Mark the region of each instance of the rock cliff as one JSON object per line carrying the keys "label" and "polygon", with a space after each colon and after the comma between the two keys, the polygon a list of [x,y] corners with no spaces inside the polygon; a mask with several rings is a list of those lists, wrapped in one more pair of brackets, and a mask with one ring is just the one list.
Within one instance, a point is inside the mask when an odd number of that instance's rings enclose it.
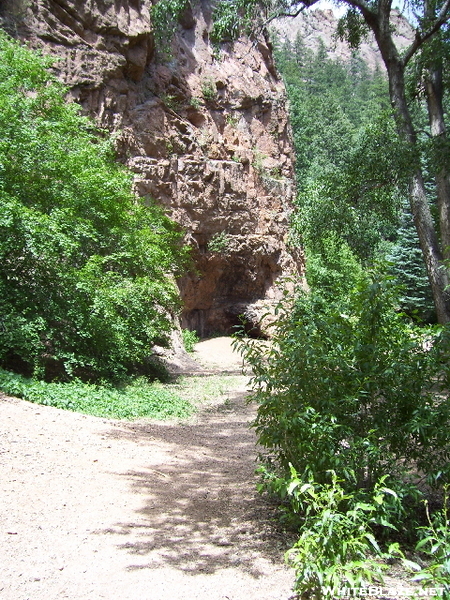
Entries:
{"label": "rock cliff", "polygon": [[[273,28],[281,39],[287,39],[293,43],[299,35],[305,47],[317,52],[321,45],[326,49],[326,53],[329,58],[346,62],[351,61],[352,51],[346,42],[339,39],[336,34],[339,18],[336,10],[324,9],[326,10],[308,10],[293,18],[280,19],[273,24]],[[391,15],[391,26],[394,33],[394,41],[399,49],[403,49],[409,46],[414,38],[415,32],[413,28],[402,14],[394,10]],[[383,72],[385,68],[383,61],[372,33],[368,33],[363,39],[358,54],[372,71],[378,68]]]}
{"label": "rock cliff", "polygon": [[70,88],[70,95],[103,127],[115,134],[119,156],[134,172],[136,189],[141,197],[154,199],[165,206],[173,218],[181,224],[193,249],[195,268],[180,279],[179,286],[184,305],[182,324],[203,334],[230,331],[243,313],[257,334],[266,305],[275,303],[280,294],[278,283],[286,276],[302,272],[302,256],[292,256],[287,247],[288,222],[293,196],[293,157],[283,85],[272,64],[270,44],[262,42],[255,44],[242,40],[217,52],[210,43],[211,9],[209,2],[196,0],[180,18],[169,56],[157,47],[150,17],[151,0],[3,0],[0,5],[3,26],[13,34],[58,59],[54,69]]}

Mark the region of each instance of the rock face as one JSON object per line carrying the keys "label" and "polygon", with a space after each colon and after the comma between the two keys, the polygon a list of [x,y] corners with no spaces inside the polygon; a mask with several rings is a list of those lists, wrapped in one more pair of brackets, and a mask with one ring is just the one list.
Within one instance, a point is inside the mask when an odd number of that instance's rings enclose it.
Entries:
{"label": "rock face", "polygon": [[55,67],[57,73],[69,86],[72,97],[103,127],[116,134],[119,156],[135,173],[136,189],[141,197],[154,199],[165,206],[173,218],[182,226],[193,249],[195,268],[178,282],[184,305],[182,324],[203,336],[216,332],[229,332],[243,314],[256,333],[260,332],[261,316],[280,296],[279,283],[283,277],[303,272],[302,256],[290,254],[287,247],[288,222],[293,196],[293,157],[283,85],[274,68],[269,43],[252,44],[244,39],[217,52],[210,43],[211,9],[209,2],[197,1],[180,17],[169,58],[156,44],[150,16],[151,0],[3,0],[0,5],[4,25],[11,33],[59,59]]}
{"label": "rock face", "polygon": [[[336,33],[338,22],[338,17],[335,11],[328,9],[323,10],[310,10],[300,13],[297,17],[280,19],[272,25],[282,39],[287,39],[294,43],[298,34],[306,47],[316,52],[322,44],[325,49],[329,58],[336,59],[347,63],[351,58],[352,52],[347,43],[338,39]],[[391,26],[394,32],[394,41],[399,49],[406,49],[414,39],[414,29],[400,13],[393,11],[391,15]],[[384,70],[384,64],[373,35],[369,34],[362,41],[358,54],[373,71],[377,68]]]}

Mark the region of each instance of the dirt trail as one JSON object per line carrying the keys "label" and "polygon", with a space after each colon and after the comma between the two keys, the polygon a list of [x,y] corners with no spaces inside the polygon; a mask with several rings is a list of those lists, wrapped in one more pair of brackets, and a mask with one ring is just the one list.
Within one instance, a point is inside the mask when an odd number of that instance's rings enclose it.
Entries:
{"label": "dirt trail", "polygon": [[[247,426],[253,411],[244,402],[246,380],[242,377],[242,388],[230,390],[226,402],[204,410],[191,422],[185,424],[111,421],[59,410],[5,397],[0,397],[0,600],[50,600],[64,598],[75,600],[286,600],[291,594],[293,575],[283,564],[283,541],[273,524],[271,508],[255,492],[255,438]],[[241,359],[231,352],[228,340],[223,338],[198,344],[196,358],[207,366],[225,370],[238,367]]]}

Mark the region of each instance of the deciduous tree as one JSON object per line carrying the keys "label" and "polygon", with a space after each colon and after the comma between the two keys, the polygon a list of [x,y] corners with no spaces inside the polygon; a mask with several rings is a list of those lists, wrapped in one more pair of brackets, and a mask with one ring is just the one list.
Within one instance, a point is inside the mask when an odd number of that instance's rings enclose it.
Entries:
{"label": "deciduous tree", "polygon": [[182,256],[179,229],[155,206],[145,206],[133,195],[131,174],[115,161],[110,140],[100,136],[91,122],[80,115],[77,105],[65,102],[65,88],[51,77],[46,67],[50,62],[2,34],[0,38],[0,365],[47,377],[112,377],[144,365],[154,343],[163,339],[171,328],[170,314],[177,308],[177,291],[170,274],[175,272]]}
{"label": "deciduous tree", "polygon": [[[340,0],[339,4],[347,6],[348,10],[340,25],[340,32],[352,46],[357,46],[366,31],[370,30],[374,36],[387,70],[390,98],[398,133],[409,155],[408,182],[410,208],[418,234],[439,322],[445,323],[450,321],[450,311],[449,270],[445,260],[450,240],[450,192],[448,163],[443,162],[436,172],[436,189],[439,209],[437,226],[434,220],[425,183],[421,160],[421,152],[406,93],[405,73],[408,66],[441,32],[446,32],[450,14],[450,0],[411,1],[404,4],[414,13],[415,37],[408,49],[401,51],[396,45],[391,17],[393,9],[392,0]],[[279,17],[296,16],[306,8],[317,4],[318,0],[252,0],[243,4],[242,0],[222,0],[217,11],[217,30],[223,29],[233,14],[241,18],[241,28],[255,32],[262,32],[267,24]],[[441,76],[443,61],[438,57],[428,62],[424,80],[429,107],[431,135],[440,140],[445,140],[445,126],[441,104],[442,94]]]}

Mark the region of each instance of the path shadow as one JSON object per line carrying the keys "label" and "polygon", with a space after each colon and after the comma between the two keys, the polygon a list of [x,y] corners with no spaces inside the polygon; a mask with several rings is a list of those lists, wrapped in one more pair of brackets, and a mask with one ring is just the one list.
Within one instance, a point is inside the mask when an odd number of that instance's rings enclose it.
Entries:
{"label": "path shadow", "polygon": [[248,426],[250,414],[242,393],[229,396],[227,405],[209,414],[204,414],[199,423],[180,425],[131,423],[108,433],[113,437],[127,438],[138,444],[150,443],[164,450],[166,458],[159,464],[123,473],[130,481],[133,491],[144,499],[144,506],[136,514],[136,520],[116,524],[113,528],[99,533],[123,534],[124,540],[120,547],[139,558],[129,569],[159,568],[165,565],[193,574],[214,572],[220,569],[239,567],[256,578],[262,576],[260,559],[281,563],[285,547],[282,534],[276,527],[274,515],[277,508],[257,493],[255,471],[256,463],[255,436]]}

